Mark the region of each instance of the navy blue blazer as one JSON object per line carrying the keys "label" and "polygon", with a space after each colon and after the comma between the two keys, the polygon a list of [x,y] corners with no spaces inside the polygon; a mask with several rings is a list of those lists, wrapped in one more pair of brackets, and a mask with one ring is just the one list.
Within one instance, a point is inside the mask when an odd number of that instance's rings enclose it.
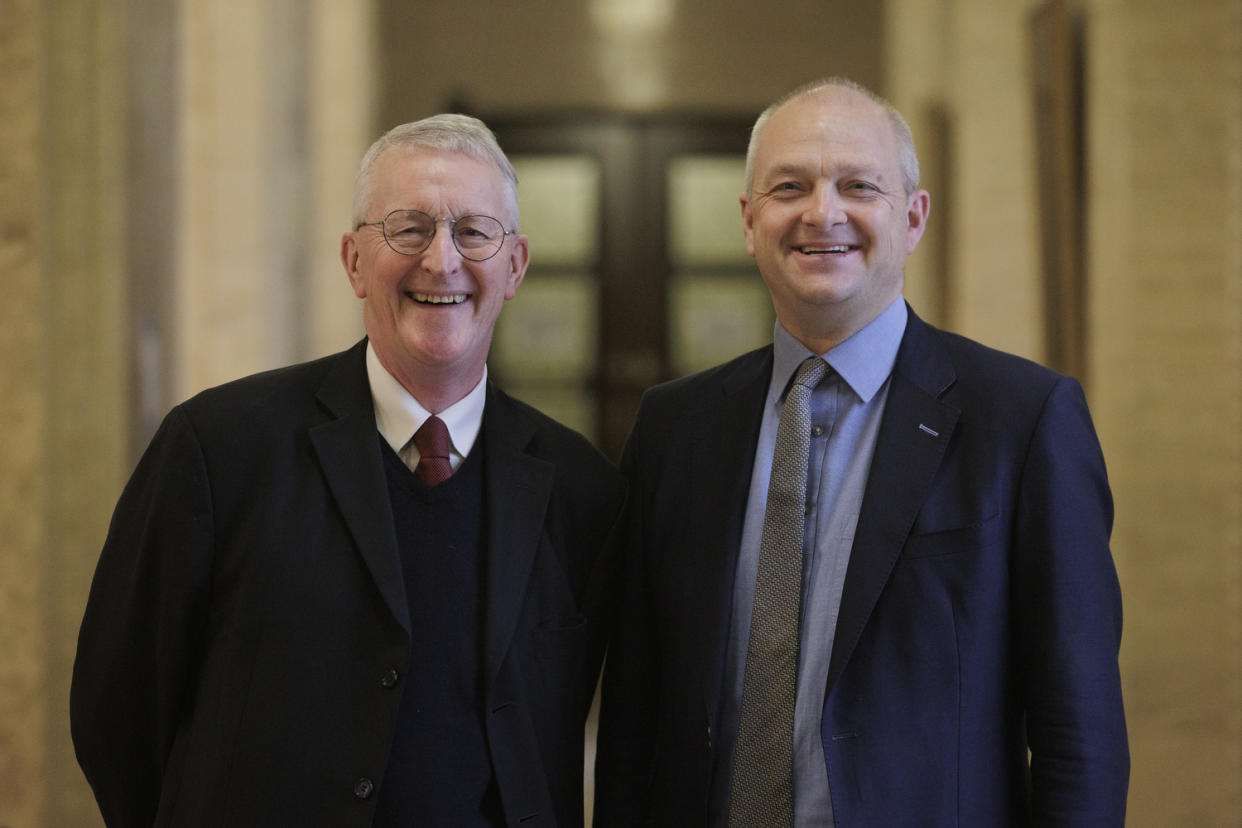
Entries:
{"label": "navy blue blazer", "polygon": [[[109,827],[248,826],[370,827],[400,702],[409,645],[408,608],[362,343],[342,354],[230,383],[197,396],[170,411],[120,498],[96,572],[80,635],[71,693],[71,725],[77,754]],[[485,692],[484,727],[507,825],[581,826],[584,725],[603,651],[609,592],[602,550],[623,504],[624,481],[607,460],[578,435],[489,385],[480,439],[484,451],[486,590],[480,661]]]}
{"label": "navy blue blazer", "polygon": [[[822,731],[836,823],[840,826],[1123,826],[1129,763],[1117,657],[1121,631],[1121,597],[1109,546],[1113,508],[1101,453],[1079,384],[1032,363],[933,328],[911,314],[896,361],[847,572],[825,694]],[[770,345],[708,371],[654,388],[645,395],[621,465],[630,480],[625,594],[621,619],[607,658],[596,784],[596,826],[704,826],[713,764],[732,759],[718,754],[713,741],[719,714],[733,580],[757,434],[773,361]]]}

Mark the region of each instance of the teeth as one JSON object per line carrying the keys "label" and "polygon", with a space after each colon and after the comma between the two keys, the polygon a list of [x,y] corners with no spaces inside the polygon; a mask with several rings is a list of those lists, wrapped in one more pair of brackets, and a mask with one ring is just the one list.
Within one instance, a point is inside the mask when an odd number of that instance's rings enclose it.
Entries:
{"label": "teeth", "polygon": [[802,248],[803,252],[808,254],[831,253],[844,253],[848,252],[853,248],[849,245],[832,245],[826,248],[810,248],[806,247]]}
{"label": "teeth", "polygon": [[420,293],[410,293],[409,295],[416,301],[421,303],[436,304],[458,304],[464,302],[468,298],[469,294],[440,295],[436,295]]}

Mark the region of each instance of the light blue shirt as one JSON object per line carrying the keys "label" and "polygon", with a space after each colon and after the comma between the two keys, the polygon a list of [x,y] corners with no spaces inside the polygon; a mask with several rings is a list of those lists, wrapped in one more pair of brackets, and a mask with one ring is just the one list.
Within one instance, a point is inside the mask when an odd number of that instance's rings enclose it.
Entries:
{"label": "light blue shirt", "polygon": [[[889,379],[907,322],[907,307],[900,297],[867,326],[822,356],[832,369],[811,395],[812,430],[807,485],[808,510],[804,534],[802,618],[794,728],[794,807],[796,828],[830,828],[834,823],[821,732],[826,683],[841,596],[861,504],[889,387]],[[774,365],[756,449],[734,586],[730,633],[725,670],[723,704],[711,799],[711,825],[727,827],[733,758],[768,485],[777,430],[786,390],[798,365],[813,354],[777,323],[774,334]]]}

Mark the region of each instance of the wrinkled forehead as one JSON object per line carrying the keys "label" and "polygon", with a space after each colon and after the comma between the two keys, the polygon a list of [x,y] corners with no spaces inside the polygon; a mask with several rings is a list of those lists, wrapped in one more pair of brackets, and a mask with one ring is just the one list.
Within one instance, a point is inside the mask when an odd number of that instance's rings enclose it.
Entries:
{"label": "wrinkled forehead", "polygon": [[413,208],[436,214],[460,215],[475,213],[491,215],[507,220],[512,218],[516,196],[501,170],[489,161],[467,153],[424,148],[391,147],[377,159],[373,169],[372,205],[386,212],[395,209]]}
{"label": "wrinkled forehead", "polygon": [[900,176],[896,140],[890,120],[882,107],[851,90],[827,89],[795,99],[776,111],[761,132],[757,148],[755,176],[758,182],[762,177],[791,167],[822,167],[825,171],[870,169]]}

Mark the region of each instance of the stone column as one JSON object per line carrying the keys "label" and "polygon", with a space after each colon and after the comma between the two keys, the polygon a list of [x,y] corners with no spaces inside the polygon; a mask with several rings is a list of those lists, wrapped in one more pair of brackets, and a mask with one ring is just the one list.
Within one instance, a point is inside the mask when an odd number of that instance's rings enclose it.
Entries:
{"label": "stone column", "polygon": [[68,682],[87,587],[115,496],[126,467],[127,374],[123,352],[125,324],[125,231],[123,18],[110,3],[86,0],[39,3],[20,0],[6,4],[0,44],[5,82],[0,88],[0,261],[7,287],[0,325],[0,420],[4,423],[0,507],[0,724],[0,825],[99,825],[92,796],[78,770],[68,735]]}
{"label": "stone column", "polygon": [[43,696],[48,682],[42,622],[47,606],[44,589],[47,573],[42,561],[49,545],[42,516],[48,499],[42,472],[46,464],[46,420],[49,406],[39,378],[45,364],[39,243],[42,226],[37,200],[27,197],[41,186],[41,171],[37,152],[40,136],[40,24],[37,0],[16,0],[6,5],[6,23],[0,30],[0,115],[0,265],[6,281],[5,301],[0,302],[0,421],[6,425],[0,431],[0,533],[6,540],[0,547],[0,824],[39,824],[46,808],[46,791],[42,781],[48,764],[43,740],[49,714]]}
{"label": "stone column", "polygon": [[295,0],[250,4],[209,0],[182,4],[180,68],[183,78],[178,156],[180,174],[178,251],[171,348],[176,357],[176,399],[228,379],[348,347],[361,334],[360,309],[339,262],[340,235],[348,228],[354,171],[362,154],[373,138],[371,122],[375,80],[371,62],[372,22],[369,2],[303,4]]}
{"label": "stone column", "polygon": [[925,240],[907,265],[907,297],[922,316],[994,346],[1035,359],[1043,358],[1043,317],[1037,242],[1037,203],[1030,89],[1028,82],[1029,16],[1037,0],[1001,3],[979,0],[927,3],[920,0],[893,0],[886,6],[887,82],[891,98],[910,123],[920,154],[923,184],[931,193],[932,208]]}

